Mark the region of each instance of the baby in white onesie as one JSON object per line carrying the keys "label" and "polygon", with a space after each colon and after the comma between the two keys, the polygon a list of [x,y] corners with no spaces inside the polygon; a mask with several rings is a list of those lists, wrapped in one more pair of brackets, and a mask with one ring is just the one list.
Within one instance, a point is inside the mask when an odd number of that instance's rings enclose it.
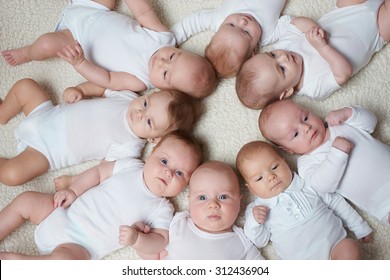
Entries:
{"label": "baby in white onesie", "polygon": [[285,3],[285,0],[225,0],[220,7],[212,10],[202,10],[189,15],[173,26],[171,30],[174,34],[179,45],[194,35],[201,32],[209,30],[215,32],[210,42],[205,51],[205,55],[212,63],[218,74],[222,77],[231,77],[236,75],[242,64],[254,54],[258,46],[264,46],[273,43],[273,32]]}
{"label": "baby in white onesie", "polygon": [[377,118],[373,113],[359,106],[352,106],[333,111],[328,114],[325,125],[322,119],[308,109],[295,103],[291,100],[283,100],[272,103],[262,110],[259,120],[260,130],[265,138],[273,142],[289,153],[295,153],[301,155],[298,159],[298,172],[313,188],[320,192],[337,192],[346,198],[364,211],[374,216],[388,227],[390,223],[390,147],[376,139],[371,134],[377,125]]}
{"label": "baby in white onesie", "polygon": [[[15,186],[25,183],[50,170],[58,169],[80,163],[89,160],[115,160],[122,157],[139,157],[146,141],[154,142],[168,132],[177,129],[190,130],[195,122],[197,111],[196,104],[191,97],[178,92],[162,91],[139,96],[132,92],[126,91],[117,92],[101,88],[88,82],[65,91],[64,96],[65,102],[76,102],[72,104],[61,104],[54,106],[45,91],[36,81],[29,79],[24,79],[17,82],[10,90],[3,102],[0,101],[0,123],[5,124],[13,117],[20,112],[24,113],[26,117],[15,131],[18,142],[18,155],[10,159],[0,157],[0,182],[6,185]],[[105,98],[93,98],[80,100],[92,96]]]}
{"label": "baby in white onesie", "polygon": [[191,52],[176,48],[176,41],[173,34],[169,30],[160,20],[147,0],[124,1],[135,18],[114,11],[115,0],[71,0],[69,4],[65,9],[55,32],[45,33],[30,45],[17,49],[2,51],[3,56],[9,64],[15,66],[33,60],[43,60],[53,57],[62,57],[72,64],[78,72],[88,80],[105,88],[116,90],[129,90],[137,92],[152,88],[171,90],[177,90],[198,98],[207,96],[213,91],[217,83],[216,74],[210,62],[202,56]]}
{"label": "baby in white onesie", "polygon": [[74,177],[70,186],[66,189],[55,194],[49,194],[34,192],[24,192],[16,198],[0,212],[0,240],[2,240],[21,225],[20,221],[28,219],[38,225],[35,231],[35,241],[41,256],[32,256],[6,252],[0,253],[0,259],[99,259],[124,246],[132,246],[142,257],[160,252],[166,246],[168,239],[168,228],[173,215],[173,206],[166,197],[173,197],[180,193],[188,183],[192,173],[200,163],[202,158],[200,147],[196,140],[184,132],[175,131],[164,136],[144,162],[138,159],[126,158],[113,162],[105,161],[81,174]]}
{"label": "baby in white onesie", "polygon": [[324,15],[316,22],[304,17],[283,16],[279,21],[274,35],[279,39],[270,52],[257,54],[246,62],[241,69],[237,77],[236,86],[237,94],[244,105],[253,109],[261,109],[269,103],[276,100],[291,97],[294,93],[314,99],[323,99],[329,96],[350,80],[350,78],[368,64],[374,54],[381,49],[390,39],[390,1],[376,0],[358,0],[348,1],[338,0],[334,9]]}
{"label": "baby in white onesie", "polygon": [[191,177],[189,185],[189,211],[177,213],[175,215],[169,229],[169,242],[167,248],[161,255],[164,259],[175,260],[251,260],[264,259],[258,250],[244,234],[243,229],[234,225],[240,210],[240,200],[241,198],[238,179],[236,174],[230,166],[224,163],[215,161],[210,161],[197,168]]}
{"label": "baby in white onesie", "polygon": [[346,237],[347,235],[344,225],[354,232],[357,238],[367,242],[371,240],[371,228],[347,202],[337,193],[319,193],[292,171],[286,162],[269,143],[259,141],[254,141],[243,146],[237,156],[236,165],[243,177],[246,185],[256,198],[247,208],[245,215],[246,220],[244,228],[244,232],[255,245],[260,248],[266,246],[270,239],[279,259],[362,259],[361,250],[357,241]]}

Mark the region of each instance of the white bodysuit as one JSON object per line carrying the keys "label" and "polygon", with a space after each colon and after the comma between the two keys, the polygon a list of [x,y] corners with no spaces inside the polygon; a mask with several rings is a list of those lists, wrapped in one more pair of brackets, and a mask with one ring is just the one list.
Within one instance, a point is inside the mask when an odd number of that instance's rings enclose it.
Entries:
{"label": "white bodysuit", "polygon": [[[390,147],[379,141],[370,135],[374,130],[377,120],[374,114],[361,107],[355,106],[350,107],[353,111],[352,115],[344,124],[335,126],[329,128],[330,134],[330,139],[314,150],[309,154],[299,157],[297,164],[300,176],[309,182],[317,191],[324,192],[337,192],[349,200],[363,210],[383,221],[388,225],[387,218],[390,208]],[[344,137],[352,142],[354,146],[349,155],[336,148],[332,147],[333,141],[338,136]]]}
{"label": "white bodysuit", "polygon": [[73,104],[60,104],[54,107],[51,101],[44,102],[32,111],[21,123],[14,133],[19,141],[18,149],[19,153],[29,146],[41,152],[48,160],[50,164],[50,170],[54,170],[80,163],[89,160],[113,160],[124,157],[139,157],[146,141],[136,136],[129,126],[127,119],[128,108],[131,101],[138,97],[135,93],[128,91],[117,91],[105,90],[105,98],[85,99]]}
{"label": "white bodysuit", "polygon": [[221,6],[213,10],[202,10],[185,17],[184,19],[173,26],[171,30],[174,34],[179,45],[195,34],[209,30],[216,32],[222,23],[228,15],[239,13],[244,14],[249,14],[255,18],[262,28],[262,35],[258,44],[263,46],[272,43],[272,34],[279,18],[282,10],[286,1],[284,0],[225,0]]}
{"label": "white bodysuit", "polygon": [[[329,259],[332,250],[336,244],[346,237],[346,232],[343,227],[343,223],[352,231],[353,231],[358,239],[365,237],[372,231],[369,226],[359,215],[339,194],[333,193],[318,193],[309,185],[296,174],[294,173],[293,180],[289,187],[283,192],[277,196],[267,199],[258,198],[247,206],[245,216],[246,220],[244,228],[245,233],[254,244],[260,248],[266,246],[270,239],[277,254],[280,259]],[[269,209],[266,220],[264,224],[260,224],[254,219],[252,209],[257,205],[267,206]]]}
{"label": "white bodysuit", "polygon": [[[355,74],[368,64],[373,54],[383,48],[385,43],[380,36],[377,21],[377,16],[379,7],[383,2],[383,0],[370,0],[362,4],[350,6],[342,8],[336,8],[324,15],[318,20],[318,24],[327,32],[330,37],[328,43],[346,57],[352,64],[353,70],[353,74]],[[324,99],[340,88],[336,81],[329,65],[325,59],[314,49],[306,38],[304,33],[298,30],[296,26],[290,23],[293,17],[289,16],[282,16],[274,33],[280,38],[274,45],[274,49],[285,49],[297,53],[302,56],[304,64],[304,79],[302,88],[297,93],[297,95],[307,96],[313,99]]]}
{"label": "white bodysuit", "polygon": [[137,21],[126,15],[113,11],[102,5],[96,2],[88,0],[72,0],[65,10],[61,20],[56,29],[56,30],[69,29],[74,37],[79,42],[83,49],[87,59],[99,66],[109,71],[118,72],[126,72],[135,76],[139,79],[149,88],[155,87],[150,83],[148,65],[150,57],[160,48],[169,46],[174,47],[176,43],[174,36],[171,32],[158,32],[142,27]]}
{"label": "white bodysuit", "polygon": [[208,233],[201,230],[193,223],[188,211],[185,211],[176,213],[171,223],[169,231],[169,242],[167,248],[168,254],[165,259],[172,260],[253,260],[264,259],[258,250],[245,235],[242,229],[234,225],[233,226],[233,231],[219,234]]}
{"label": "white bodysuit", "polygon": [[128,158],[118,160],[115,164],[112,176],[95,187],[89,190],[80,196],[67,209],[57,208],[39,224],[35,231],[35,240],[40,254],[50,254],[58,245],[66,243],[73,243],[82,246],[90,253],[91,259],[99,259],[114,251],[123,247],[119,242],[119,226],[124,225],[131,225],[136,222],[142,222],[153,228],[168,229],[173,216],[173,207],[169,200],[151,193],[144,182],[143,175],[144,163],[137,159]]}

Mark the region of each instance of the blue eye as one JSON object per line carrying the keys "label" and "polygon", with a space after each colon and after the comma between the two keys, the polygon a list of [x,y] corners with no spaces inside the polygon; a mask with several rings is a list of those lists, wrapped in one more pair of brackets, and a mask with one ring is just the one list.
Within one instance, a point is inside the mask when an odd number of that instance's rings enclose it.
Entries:
{"label": "blue eye", "polygon": [[220,195],[219,198],[220,200],[224,200],[228,199],[228,195],[224,194],[222,195]]}
{"label": "blue eye", "polygon": [[168,164],[168,160],[164,159],[161,159],[161,163],[164,165],[167,165]]}
{"label": "blue eye", "polygon": [[308,119],[308,116],[305,116],[304,119],[305,123]]}
{"label": "blue eye", "polygon": [[143,105],[146,110],[147,106],[148,105],[146,100],[145,99]]}
{"label": "blue eye", "polygon": [[176,171],[176,175],[180,177],[182,177],[183,176],[183,172],[179,171]]}
{"label": "blue eye", "polygon": [[200,195],[199,194],[198,199],[202,201],[206,200],[206,196],[202,195]]}
{"label": "blue eye", "polygon": [[151,120],[149,119],[147,119],[147,123],[151,128],[152,124],[151,126]]}

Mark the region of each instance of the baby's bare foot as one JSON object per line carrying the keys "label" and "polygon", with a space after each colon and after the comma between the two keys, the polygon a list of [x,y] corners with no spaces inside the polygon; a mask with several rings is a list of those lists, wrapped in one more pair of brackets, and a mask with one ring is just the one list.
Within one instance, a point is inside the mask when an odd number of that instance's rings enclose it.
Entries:
{"label": "baby's bare foot", "polygon": [[21,48],[10,50],[1,51],[1,54],[9,65],[14,66],[16,66],[30,61],[30,60],[27,55],[27,47],[22,47],[24,48]]}
{"label": "baby's bare foot", "polygon": [[54,179],[54,183],[56,191],[58,191],[66,189],[74,182],[75,178],[74,176],[63,175],[59,177]]}

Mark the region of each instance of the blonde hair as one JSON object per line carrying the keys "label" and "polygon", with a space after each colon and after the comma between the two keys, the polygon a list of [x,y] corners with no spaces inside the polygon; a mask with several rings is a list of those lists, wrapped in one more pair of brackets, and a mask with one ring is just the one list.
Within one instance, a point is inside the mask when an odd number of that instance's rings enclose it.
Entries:
{"label": "blonde hair", "polygon": [[188,146],[189,148],[193,150],[197,157],[197,165],[199,165],[202,163],[203,159],[202,151],[201,146],[197,139],[192,135],[188,132],[180,130],[175,130],[168,133],[161,138],[161,139],[153,149],[152,152],[156,150],[166,139],[173,139],[178,140],[182,142]]}
{"label": "blonde hair", "polygon": [[246,181],[246,179],[244,169],[244,164],[246,161],[250,161],[258,159],[258,156],[261,151],[265,149],[271,149],[277,153],[277,152],[273,147],[272,145],[266,142],[262,141],[253,141],[246,144],[241,148],[236,157],[236,167],[245,181]]}
{"label": "blonde hair", "polygon": [[212,39],[210,43],[205,50],[205,54],[206,58],[208,58],[215,69],[218,75],[223,78],[227,78],[236,76],[239,71],[245,60],[247,60],[250,56],[244,54],[240,54],[235,50],[234,46],[230,44],[226,44],[226,42],[217,41]]}
{"label": "blonde hair", "polygon": [[265,85],[261,78],[262,77],[261,72],[255,70],[250,64],[250,59],[245,63],[244,63],[237,75],[236,82],[236,90],[238,97],[242,104],[251,109],[255,109],[256,110],[264,108],[265,106],[273,101],[277,100],[274,96],[274,92],[271,90],[266,90]]}
{"label": "blonde hair", "polygon": [[212,93],[215,89],[218,83],[218,79],[214,68],[208,59],[199,55],[195,54],[198,58],[200,62],[200,66],[193,74],[191,78],[195,85],[191,90],[187,88],[184,92],[189,95],[196,98],[201,98],[206,97]]}

